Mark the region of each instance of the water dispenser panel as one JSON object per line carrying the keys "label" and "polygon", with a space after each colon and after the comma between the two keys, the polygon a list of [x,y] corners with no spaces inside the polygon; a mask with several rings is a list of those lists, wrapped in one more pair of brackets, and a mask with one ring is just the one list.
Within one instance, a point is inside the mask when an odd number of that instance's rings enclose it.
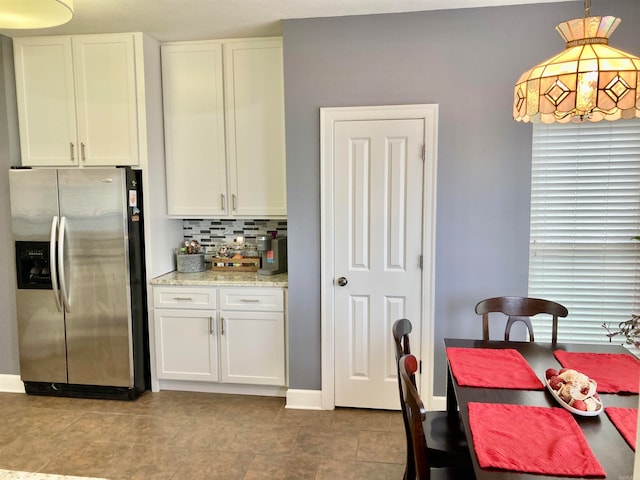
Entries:
{"label": "water dispenser panel", "polygon": [[18,241],[15,243],[16,259],[17,283],[18,289],[52,289],[49,252],[50,242],[30,242]]}

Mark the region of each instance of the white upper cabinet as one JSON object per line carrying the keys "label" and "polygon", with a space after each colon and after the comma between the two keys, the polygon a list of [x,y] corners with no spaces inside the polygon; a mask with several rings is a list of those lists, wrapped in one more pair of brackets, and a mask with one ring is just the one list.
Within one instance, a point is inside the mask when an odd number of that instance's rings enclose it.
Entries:
{"label": "white upper cabinet", "polygon": [[23,166],[101,166],[138,165],[140,160],[139,140],[138,82],[143,82],[143,74],[136,72],[136,33],[121,34],[33,37],[17,38],[13,40],[22,161]]}
{"label": "white upper cabinet", "polygon": [[227,154],[229,161],[229,185],[232,213],[236,215],[248,215],[273,216],[286,215],[286,164],[285,160],[283,67],[281,38],[256,42],[250,41],[224,44],[224,66],[226,93]]}
{"label": "white upper cabinet", "polygon": [[168,215],[184,217],[286,216],[283,68],[281,38],[176,43],[162,45],[163,94],[165,119],[165,144],[166,148]]}
{"label": "white upper cabinet", "polygon": [[169,215],[200,216],[227,215],[227,174],[225,153],[224,98],[223,93],[222,44],[195,43],[166,46],[161,47],[163,90],[163,99],[165,134],[165,148],[167,176],[167,199]]}

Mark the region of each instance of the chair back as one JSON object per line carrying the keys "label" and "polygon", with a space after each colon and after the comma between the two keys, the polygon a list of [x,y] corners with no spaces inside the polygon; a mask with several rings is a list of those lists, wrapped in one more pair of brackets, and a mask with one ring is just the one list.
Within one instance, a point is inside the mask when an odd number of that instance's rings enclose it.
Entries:
{"label": "chair back", "polygon": [[[415,477],[415,472],[412,443],[410,434],[406,406],[403,397],[403,391],[399,363],[402,356],[410,354],[410,348],[409,335],[412,330],[412,323],[407,319],[400,319],[393,323],[392,330],[395,347],[395,357],[397,369],[398,383],[400,403],[405,429],[407,443],[406,454],[407,458],[404,479],[409,479],[413,480]],[[409,375],[410,381],[415,387],[415,371]]]}
{"label": "chair back", "polygon": [[395,349],[396,363],[402,355],[409,354],[411,353],[409,335],[412,330],[412,323],[407,319],[399,319],[392,325],[392,332],[395,344]]}
{"label": "chair back", "polygon": [[476,305],[475,310],[476,314],[483,316],[483,340],[489,340],[489,313],[500,312],[508,317],[505,329],[504,340],[509,342],[511,328],[514,323],[519,322],[523,322],[526,326],[529,336],[529,341],[534,342],[535,340],[533,328],[530,317],[540,314],[547,314],[552,316],[552,343],[557,343],[557,338],[558,318],[567,316],[568,312],[567,308],[560,304],[553,301],[543,299],[511,296],[489,298],[481,301]]}
{"label": "chair back", "polygon": [[410,378],[415,375],[418,363],[414,355],[403,355],[398,362],[401,382],[401,386],[403,398],[407,414],[407,423],[406,425],[407,433],[413,453],[413,457],[415,473],[410,477],[405,476],[405,478],[417,478],[421,480],[430,479],[431,475],[426,440],[423,426],[423,422],[426,418],[426,410],[414,384]]}

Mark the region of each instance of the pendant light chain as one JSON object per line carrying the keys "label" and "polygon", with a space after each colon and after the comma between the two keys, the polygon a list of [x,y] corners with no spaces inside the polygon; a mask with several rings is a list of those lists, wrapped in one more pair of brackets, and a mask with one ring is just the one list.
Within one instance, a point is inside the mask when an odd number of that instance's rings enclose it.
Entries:
{"label": "pendant light chain", "polygon": [[585,0],[585,18],[589,17],[590,15],[591,0]]}

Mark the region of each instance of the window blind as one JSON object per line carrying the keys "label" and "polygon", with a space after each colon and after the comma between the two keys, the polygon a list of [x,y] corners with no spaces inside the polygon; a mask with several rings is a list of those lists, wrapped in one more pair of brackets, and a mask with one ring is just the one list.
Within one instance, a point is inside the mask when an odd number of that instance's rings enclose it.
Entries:
{"label": "window blind", "polygon": [[[565,305],[569,311],[568,317],[559,320],[558,340],[593,343],[608,342],[603,321],[615,328],[621,322],[630,319],[632,313],[640,314],[640,243],[631,238],[640,235],[640,119],[598,123],[533,125],[529,282],[529,296],[550,299]],[[537,341],[551,341],[550,319],[533,318]],[[618,337],[615,341],[622,343],[624,339]]]}

